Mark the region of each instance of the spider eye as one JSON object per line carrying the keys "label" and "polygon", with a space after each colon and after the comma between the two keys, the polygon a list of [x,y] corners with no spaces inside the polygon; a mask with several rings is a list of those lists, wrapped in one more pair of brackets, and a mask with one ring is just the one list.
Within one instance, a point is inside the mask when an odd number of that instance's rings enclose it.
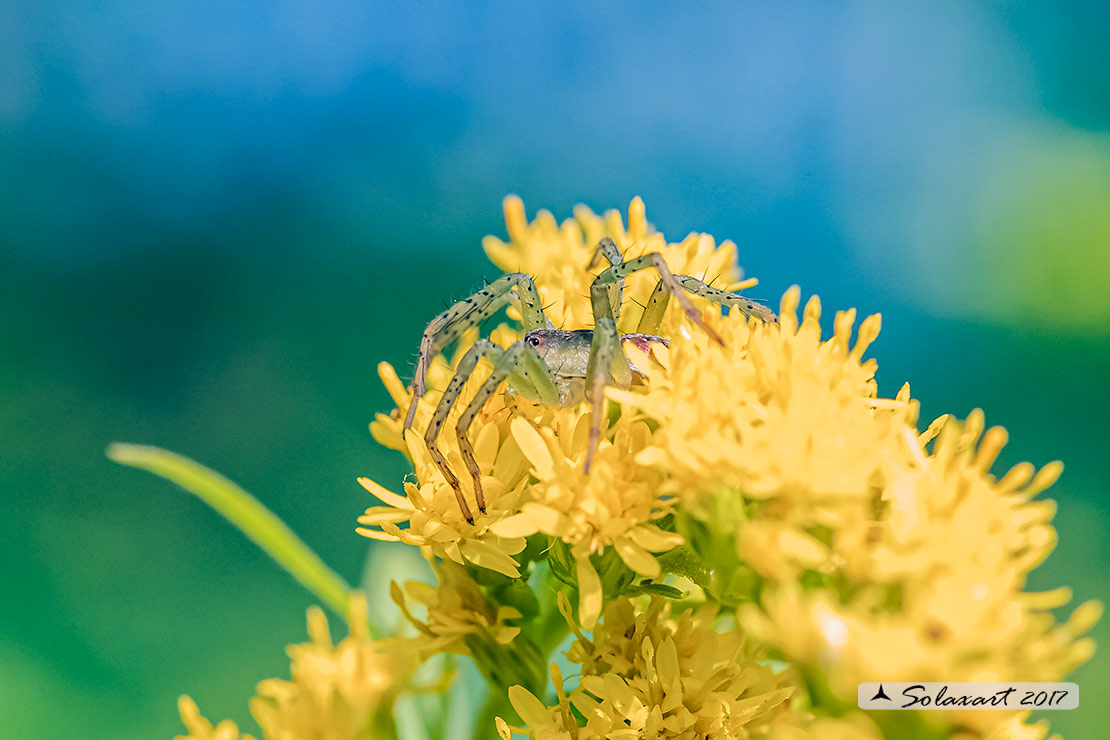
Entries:
{"label": "spider eye", "polygon": [[538,347],[541,343],[541,341],[539,337],[532,336],[525,339],[530,345],[534,347]]}

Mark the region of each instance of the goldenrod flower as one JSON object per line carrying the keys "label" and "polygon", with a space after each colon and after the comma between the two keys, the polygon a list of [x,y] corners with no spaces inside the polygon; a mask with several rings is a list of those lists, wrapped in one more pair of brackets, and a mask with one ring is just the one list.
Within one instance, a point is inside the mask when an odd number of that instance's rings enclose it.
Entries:
{"label": "goldenrod flower", "polygon": [[[576,737],[582,740],[609,738],[708,738],[745,738],[758,729],[770,725],[786,708],[785,702],[797,689],[789,674],[777,675],[761,661],[761,652],[737,630],[721,632],[715,629],[716,609],[710,605],[672,617],[670,606],[658,601],[636,603],[627,598],[611,602],[591,639],[580,633],[567,658],[583,667],[579,685],[564,696],[561,678],[555,670],[561,706],[549,708],[520,686],[509,691],[513,705],[535,738]],[[579,727],[568,706],[573,706],[585,719],[585,726]]]}
{"label": "goldenrod flower", "polygon": [[[393,701],[406,684],[417,663],[417,654],[410,643],[402,640],[370,640],[365,599],[361,594],[354,594],[349,601],[349,635],[336,646],[332,642],[326,617],[320,608],[310,607],[307,616],[309,642],[289,646],[291,680],[269,679],[260,682],[250,704],[251,713],[262,729],[264,740],[366,740],[391,734]],[[252,735],[240,733],[235,723],[225,720],[215,727],[202,716],[191,698],[183,695],[179,700],[179,712],[189,734],[175,740],[256,740]]]}
{"label": "goldenrod flower", "polygon": [[[801,295],[796,287],[783,296],[778,324],[708,310],[702,318],[724,341],[719,346],[673,311],[660,328],[670,347],[654,346],[651,357],[625,346],[643,381],[639,387],[606,391],[619,414],[609,413],[591,473],[582,470],[590,415],[604,409],[544,407],[505,393],[494,396],[470,429],[486,495],[487,512],[469,524],[418,434],[403,436],[400,414],[380,415],[371,427],[376,440],[409,456],[418,482],[405,482],[403,496],[365,478],[361,483],[385,505],[367,509],[360,534],[421,546],[425,554],[522,578],[520,555],[531,537],[567,551],[574,570],[558,574],[579,592],[572,659],[582,664],[583,677],[550,707],[521,687],[509,694],[536,738],[746,736],[752,726],[770,738],[874,738],[879,731],[856,711],[829,717],[784,706],[789,693],[803,705],[829,698],[851,707],[857,682],[881,680],[1057,680],[1090,657],[1094,645],[1083,635],[1101,615],[1097,603],[1082,604],[1062,626],[1049,612],[1071,599],[1065,588],[1040,594],[1024,592],[1026,575],[1054,548],[1053,503],[1032,499],[1056,480],[1061,465],[1020,465],[998,479],[989,471],[1006,438],[1003,429],[986,430],[981,411],[960,423],[945,416],[918,430],[918,403],[905,385],[893,399],[878,396],[875,361],[863,357],[880,330],[878,315],[861,321],[854,341],[855,311],[838,312],[829,337],[822,339],[820,302],[813,296],[798,318]],[[565,329],[591,326],[588,262],[600,237],[611,236],[627,256],[659,250],[674,272],[720,279],[732,289],[747,285],[735,265],[735,246],[698,234],[672,245],[648,227],[640,200],[632,201],[627,231],[615,212],[600,218],[583,208],[561,225],[543,211],[528,225],[518,198],[505,203],[509,242],[487,238],[485,251],[500,268],[533,274],[549,317]],[[711,605],[673,618],[664,607],[637,608],[598,568],[611,550],[642,583],[634,588],[656,588],[669,571],[689,578],[682,586]],[[457,649],[457,635],[497,630],[505,615],[418,588],[419,600],[453,615],[423,624],[443,649]],[[951,712],[934,715],[973,738],[1039,740],[1048,730],[1015,712]],[[429,419],[460,357],[476,337],[467,333],[453,357],[436,358],[416,410],[417,430]],[[620,329],[633,331],[654,284],[654,276],[637,272],[627,280]],[[807,685],[788,685],[759,661],[768,650],[807,674]],[[399,409],[407,409],[412,397],[391,367],[379,371]],[[736,612],[737,623],[721,633],[713,624],[714,602]],[[453,434],[438,439],[451,467],[464,469]],[[471,378],[447,424],[452,425],[481,379]],[[506,347],[521,335],[504,325],[491,338]]]}
{"label": "goldenrod flower", "polygon": [[251,712],[261,727],[267,740],[300,740],[307,737],[325,740],[367,740],[381,735],[381,728],[392,726],[392,702],[415,667],[415,653],[402,641],[374,641],[369,638],[365,598],[352,596],[349,616],[350,634],[336,645],[332,643],[326,618],[319,608],[310,608],[308,615],[309,642],[289,647],[291,680],[271,679],[261,682],[251,703]]}
{"label": "goldenrod flower", "polygon": [[[439,580],[435,587],[419,581],[406,582],[403,589],[395,583],[391,584],[391,596],[405,616],[421,634],[416,640],[421,654],[428,655],[444,652],[469,653],[465,638],[474,635],[489,639],[501,645],[509,644],[520,632],[520,628],[506,624],[508,620],[518,619],[522,616],[520,611],[512,607],[492,605],[483,594],[480,587],[467,573],[464,567],[449,561],[435,564]],[[426,608],[426,620],[419,620],[411,611],[406,596]]]}
{"label": "goldenrod flower", "polygon": [[[1095,646],[1085,635],[1102,615],[1098,602],[1084,603],[1059,625],[1050,611],[1071,601],[1068,589],[1026,593],[1025,578],[1054,548],[1053,502],[1033,500],[1060,476],[1061,463],[1018,465],[999,479],[990,471],[1007,437],[977,410],[962,422],[942,416],[921,432],[908,384],[891,399],[878,396],[875,361],[863,358],[881,328],[877,314],[856,325],[854,310],[836,313],[830,337],[822,339],[820,301],[812,296],[798,318],[801,291],[793,287],[782,296],[779,320],[749,304],[745,315],[693,309],[664,316],[649,356],[633,342],[623,347],[635,371],[635,386],[606,389],[608,405],[550,408],[504,392],[493,396],[468,427],[486,506],[474,520],[461,512],[457,493],[477,499],[467,475],[455,491],[419,434],[405,434],[400,412],[379,415],[370,428],[376,440],[411,459],[416,480],[403,482],[403,496],[365,477],[360,483],[382,502],[359,518],[361,535],[420,547],[439,575],[439,584],[393,584],[393,596],[418,636],[370,641],[364,599],[350,600],[350,636],[334,646],[321,610],[309,610],[309,643],[290,647],[291,680],[263,680],[250,707],[267,740],[353,740],[397,736],[391,709],[419,662],[439,652],[470,656],[492,688],[479,730],[511,737],[508,701],[527,727],[517,729],[541,740],[661,739],[868,740],[906,736],[977,740],[1045,740],[1049,727],[1015,711],[905,712],[895,721],[855,710],[856,684],[867,681],[1055,681],[1091,657]],[[519,198],[504,203],[510,241],[487,238],[483,247],[497,266],[533,275],[548,317],[564,328],[591,328],[590,263],[601,237],[611,238],[627,259],[660,252],[672,271],[744,288],[733,244],[695,233],[675,244],[649,228],[639,198],[630,205],[627,231],[615,211],[600,217],[581,207],[561,226],[545,211],[528,224]],[[331,605],[350,589],[266,510],[230,482],[190,461],[150,448],[114,446],[113,456],[178,480],[231,517]],[[387,364],[379,372],[398,409],[413,408],[416,429],[425,429],[461,358],[478,338],[474,329],[459,336],[455,355],[432,358],[419,402]],[[625,282],[618,326],[624,334],[636,330],[656,277],[636,271]],[[228,721],[213,727],[187,696],[178,705],[190,740],[254,740]],[[567,684],[549,656],[565,634],[560,615],[575,636],[566,657],[581,669]],[[445,423],[452,428],[485,379],[480,371],[467,378]],[[448,468],[466,468],[455,434],[437,438]],[[522,334],[506,324],[491,332],[492,343],[508,348]],[[589,475],[583,465],[597,428],[601,436]],[[697,281],[695,294],[723,298]],[[545,694],[548,666],[555,699]]]}
{"label": "goldenrod flower", "polygon": [[[634,461],[650,436],[648,425],[620,419],[608,431],[612,446],[603,444],[588,477],[583,472],[590,408],[550,409],[520,399],[496,395],[476,418],[470,430],[485,492],[488,512],[471,525],[460,515],[453,494],[418,434],[403,435],[399,412],[379,416],[370,427],[377,441],[404,452],[412,461],[419,485],[406,481],[404,498],[366,477],[359,482],[386,505],[368,508],[357,532],[375,539],[400,541],[422,547],[427,554],[467,562],[518,578],[516,555],[524,549],[525,537],[539,531],[567,542],[574,553],[586,624],[591,624],[601,609],[601,583],[588,557],[612,546],[631,569],[649,578],[659,575],[659,565],[651,553],[668,550],[682,539],[648,524],[669,511],[661,474]],[[531,226],[525,224],[520,199],[508,198],[505,205],[511,244],[488,239],[484,245],[494,262],[534,273],[551,321],[569,327],[587,327],[592,321],[588,308],[590,275],[584,268],[601,236],[613,238],[630,256],[647,251],[662,251],[674,272],[717,277],[736,288],[740,275],[731,241],[717,246],[710,236],[693,234],[680,244],[668,244],[659,233],[649,232],[641,200],[632,201],[627,232],[615,212],[600,217],[581,207],[574,220],[558,227],[549,213],[542,212]],[[428,391],[418,404],[416,429],[427,423],[459,358],[474,340],[474,334],[466,335],[451,362],[440,359],[429,369]],[[630,309],[622,313],[620,325],[635,326],[635,301],[646,303],[655,284],[650,276],[638,273],[630,277],[624,291]],[[378,371],[399,409],[407,408],[412,397],[390,366],[383,364]],[[449,462],[459,470],[464,466],[455,440],[444,434],[438,441]],[[506,347],[521,336],[506,326],[493,331],[492,341]],[[481,379],[471,379],[462,396],[469,399]],[[466,406],[461,402],[447,421],[449,427]]]}
{"label": "goldenrod flower", "polygon": [[[483,241],[483,247],[492,262],[506,272],[521,271],[535,276],[545,311],[555,325],[567,329],[592,327],[593,319],[589,297],[589,287],[594,276],[586,269],[602,236],[612,238],[627,259],[651,252],[660,252],[674,273],[702,277],[733,290],[756,285],[755,280],[741,281],[742,273],[737,263],[737,247],[731,240],[716,244],[711,235],[692,233],[679,243],[670,243],[647,223],[643,200],[637,197],[629,205],[627,231],[618,212],[613,210],[600,217],[584,206],[575,208],[574,217],[559,225],[550,212],[541,209],[532,223],[527,222],[523,203],[516,195],[505,198],[504,207],[509,243],[489,235]],[[618,324],[620,331],[633,332],[641,312],[637,307],[646,304],[657,279],[650,272],[639,272],[626,279],[624,292],[626,303]]]}
{"label": "goldenrod flower", "polygon": [[236,724],[230,720],[224,720],[214,727],[209,720],[202,716],[195,702],[189,696],[181,696],[178,701],[179,714],[189,734],[176,736],[174,740],[256,740],[251,734],[241,734]]}
{"label": "goldenrod flower", "polygon": [[[670,349],[655,353],[661,363],[646,363],[647,388],[644,392],[612,390],[609,395],[660,425],[639,461],[668,472],[671,491],[697,507],[697,494],[728,488],[742,491],[745,499],[804,498],[821,505],[865,502],[871,477],[891,453],[890,427],[897,418],[884,408],[908,406],[903,402],[876,401],[875,361],[862,362],[862,355],[878,333],[879,316],[864,321],[854,346],[849,342],[855,312],[838,313],[834,338],[820,342],[820,303],[812,298],[800,328],[795,315],[800,293],[795,287],[783,297],[779,325],[747,321],[738,313],[712,319],[725,344],[719,345],[698,334],[678,331]],[[830,525],[837,512],[827,511],[822,518]]]}

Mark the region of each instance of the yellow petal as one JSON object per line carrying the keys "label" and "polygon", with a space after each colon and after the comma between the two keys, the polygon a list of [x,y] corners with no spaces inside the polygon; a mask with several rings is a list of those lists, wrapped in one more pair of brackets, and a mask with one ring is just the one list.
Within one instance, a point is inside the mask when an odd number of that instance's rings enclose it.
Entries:
{"label": "yellow petal", "polygon": [[659,646],[656,655],[656,669],[664,686],[669,686],[679,677],[680,665],[676,645],[671,637],[667,636]]}
{"label": "yellow petal", "polygon": [[579,622],[584,629],[591,630],[595,625],[601,611],[603,594],[600,579],[586,555],[577,559],[576,568],[580,599],[579,606]]}
{"label": "yellow petal", "polygon": [[683,537],[677,533],[664,531],[653,525],[642,525],[633,529],[629,534],[633,542],[645,549],[652,552],[661,552],[683,544]]}
{"label": "yellow petal", "polygon": [[378,524],[383,521],[396,522],[408,520],[414,512],[397,509],[392,507],[369,507],[366,512],[356,520],[361,524],[370,526]]}
{"label": "yellow petal", "polygon": [[358,481],[362,487],[385,503],[396,508],[412,511],[414,507],[408,499],[390,491],[379,484],[368,478],[359,476]]}
{"label": "yellow petal", "polygon": [[780,548],[783,553],[791,556],[801,564],[812,567],[822,564],[828,559],[827,549],[822,543],[806,533],[791,529],[782,529],[779,534],[778,543]]}
{"label": "yellow petal", "polygon": [[476,565],[498,572],[513,578],[520,578],[517,562],[497,548],[475,539],[466,539],[461,542],[460,551],[465,558]]}
{"label": "yellow petal", "polygon": [[487,470],[492,468],[500,443],[498,426],[494,424],[487,424],[482,428],[474,442],[475,457],[480,469]]}
{"label": "yellow petal", "polygon": [[1092,600],[1084,603],[1073,612],[1066,624],[1068,631],[1077,636],[1089,631],[1101,617],[1104,608],[1100,602]]}
{"label": "yellow petal", "polygon": [[356,534],[372,539],[383,541],[400,541],[399,537],[377,530],[368,529],[361,527],[355,528]]}
{"label": "yellow petal", "polygon": [[397,374],[395,370],[389,363],[381,362],[378,366],[378,370],[379,376],[398,409],[400,409],[407,412],[407,407],[410,402],[411,396]]}
{"label": "yellow petal", "polygon": [[522,505],[522,513],[533,522],[536,528],[540,531],[553,536],[560,533],[563,514],[555,509],[542,504],[532,502]]}
{"label": "yellow petal", "polygon": [[531,726],[541,727],[549,723],[548,711],[543,703],[522,686],[514,685],[508,689],[508,697],[513,707],[525,723]]}
{"label": "yellow petal", "polygon": [[514,266],[518,259],[516,253],[513,249],[496,237],[488,236],[482,239],[482,245],[483,249],[489,258],[495,265],[503,270],[510,271],[516,268]]}
{"label": "yellow petal", "polygon": [[654,557],[644,549],[627,538],[622,538],[614,541],[614,546],[619,556],[633,571],[650,578],[656,578],[660,573],[660,565]]}
{"label": "yellow petal", "polygon": [[494,524],[489,527],[490,532],[500,537],[507,537],[511,538],[520,537],[526,537],[536,533],[538,530],[536,525],[530,517],[522,513],[513,515]]}
{"label": "yellow petal", "polygon": [[553,461],[550,450],[540,433],[530,424],[521,418],[516,416],[511,423],[511,433],[524,455],[532,464],[536,475],[541,479],[549,479],[553,474]]}
{"label": "yellow petal", "polygon": [[1029,592],[1021,595],[1024,602],[1032,609],[1053,609],[1066,604],[1072,599],[1072,590],[1067,587],[1060,587],[1044,592]]}

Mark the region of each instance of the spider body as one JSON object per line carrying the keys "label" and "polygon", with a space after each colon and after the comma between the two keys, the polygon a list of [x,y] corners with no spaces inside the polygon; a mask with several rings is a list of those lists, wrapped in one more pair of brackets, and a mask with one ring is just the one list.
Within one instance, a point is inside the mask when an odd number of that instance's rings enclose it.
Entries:
{"label": "spider body", "polygon": [[[524,343],[533,347],[542,360],[552,371],[559,396],[558,407],[573,407],[586,400],[586,381],[589,374],[589,361],[594,331],[589,329],[576,330],[540,329],[526,333],[523,339]],[[669,346],[668,339],[651,334],[633,333],[619,336],[621,345],[631,344],[646,354],[650,354],[652,345],[659,344]],[[510,384],[509,388],[514,394],[529,397],[531,389],[526,386],[519,390]],[[631,383],[635,383],[641,377],[638,370],[630,361]],[[613,378],[609,384],[618,387],[626,388],[630,383],[622,383],[621,379]]]}
{"label": "spider body", "polygon": [[[461,455],[471,475],[478,509],[486,513],[480,471],[466,432],[476,415],[504,382],[512,392],[547,405],[569,407],[588,399],[594,408],[585,463],[587,473],[600,440],[605,386],[628,388],[640,376],[623,351],[624,344],[633,344],[648,355],[655,344],[667,345],[667,339],[656,335],[671,296],[679,303],[688,319],[718,343],[724,342],[703,320],[687,292],[773,323],[776,316],[764,306],[738,294],[720,290],[690,276],[672,274],[660,253],[650,253],[625,261],[613,240],[602,238],[588,267],[594,267],[602,257],[610,263],[591,283],[591,304],[595,322],[594,329],[556,330],[542,310],[539,294],[531,276],[520,272],[505,275],[468,298],[454,304],[430,322],[423,335],[413,383],[413,398],[405,420],[404,430],[412,427],[418,402],[426,390],[427,371],[432,358],[468,329],[479,325],[511,301],[520,312],[525,331],[524,337],[505,349],[481,338],[463,355],[426,428],[424,438],[432,458],[453,489],[464,518],[473,525],[474,519],[458,478],[436,443],[450,412],[480,359],[486,358],[494,367],[460,416],[455,429]],[[624,278],[643,269],[655,269],[660,279],[645,306],[636,333],[620,335],[616,327],[621,308]]]}

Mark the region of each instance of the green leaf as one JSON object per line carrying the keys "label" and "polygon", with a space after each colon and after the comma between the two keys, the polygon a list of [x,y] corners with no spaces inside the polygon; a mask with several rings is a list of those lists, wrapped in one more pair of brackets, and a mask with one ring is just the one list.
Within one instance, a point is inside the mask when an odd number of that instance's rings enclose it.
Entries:
{"label": "green leaf", "polygon": [[188,458],[160,448],[120,443],[114,443],[108,447],[107,456],[117,463],[147,470],[176,484],[195,495],[227,519],[331,610],[346,621],[350,586],[328,566],[274,514],[250,494],[223,476]]}
{"label": "green leaf", "polygon": [[680,600],[688,597],[687,593],[673,586],[660,583],[645,582],[640,584],[633,584],[625,588],[621,595],[637,596],[635,595],[649,594],[662,596],[671,599]]}

